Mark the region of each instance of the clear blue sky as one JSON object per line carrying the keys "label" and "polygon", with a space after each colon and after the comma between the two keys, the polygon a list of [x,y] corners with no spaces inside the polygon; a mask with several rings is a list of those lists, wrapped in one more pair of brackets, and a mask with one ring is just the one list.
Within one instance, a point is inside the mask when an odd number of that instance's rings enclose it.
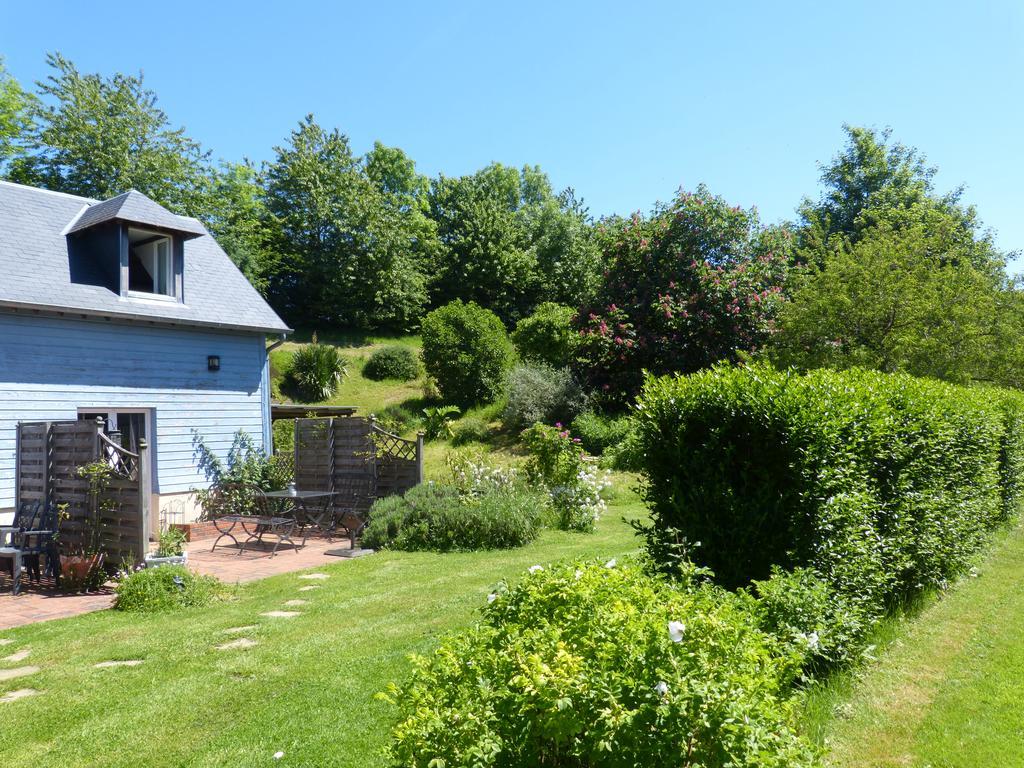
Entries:
{"label": "clear blue sky", "polygon": [[734,203],[757,206],[767,221],[791,217],[802,195],[817,195],[818,166],[840,148],[842,122],[893,127],[896,138],[920,148],[939,169],[939,188],[967,185],[966,195],[1006,250],[1023,248],[1024,5],[1018,0],[988,2],[831,2],[489,3],[313,3],[206,2],[8,2],[0,13],[0,51],[12,73],[26,84],[45,75],[44,53],[59,50],[87,72],[142,71],[169,116],[220,158],[265,160],[306,112],[348,134],[357,153],[378,140],[404,148],[426,174],[462,174],[491,162],[541,164],[557,187],[574,186],[595,215],[644,209],[702,181]]}

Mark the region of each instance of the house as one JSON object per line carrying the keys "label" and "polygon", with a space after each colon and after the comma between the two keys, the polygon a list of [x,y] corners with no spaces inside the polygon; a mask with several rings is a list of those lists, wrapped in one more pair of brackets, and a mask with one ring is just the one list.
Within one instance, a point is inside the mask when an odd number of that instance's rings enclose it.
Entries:
{"label": "house", "polygon": [[144,437],[150,453],[152,509],[181,508],[189,520],[195,513],[190,490],[206,484],[194,460],[194,434],[223,456],[237,431],[243,430],[269,451],[271,436],[267,342],[290,332],[197,219],[177,216],[135,190],[102,202],[0,181],[0,523],[15,504],[16,426],[19,422],[102,418],[130,451]]}

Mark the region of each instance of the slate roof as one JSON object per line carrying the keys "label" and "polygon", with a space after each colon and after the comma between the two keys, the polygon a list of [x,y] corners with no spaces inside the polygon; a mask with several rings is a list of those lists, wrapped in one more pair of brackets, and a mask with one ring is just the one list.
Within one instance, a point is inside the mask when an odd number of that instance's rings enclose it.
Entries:
{"label": "slate roof", "polygon": [[[104,202],[0,181],[0,308],[65,312],[126,320],[279,334],[290,330],[240,272],[198,220],[176,216],[134,190]],[[106,287],[72,281],[67,234],[113,218],[178,231],[190,238],[184,241],[184,303],[123,297]]]}
{"label": "slate roof", "polygon": [[71,234],[108,221],[119,220],[197,236],[206,234],[205,228],[195,220],[175,215],[137,191],[131,190],[111,199],[91,205],[67,232]]}

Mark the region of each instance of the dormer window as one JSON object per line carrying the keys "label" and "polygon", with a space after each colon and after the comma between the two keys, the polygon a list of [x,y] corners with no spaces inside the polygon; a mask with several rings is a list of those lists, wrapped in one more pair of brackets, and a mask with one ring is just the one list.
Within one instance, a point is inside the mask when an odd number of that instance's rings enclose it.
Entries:
{"label": "dormer window", "polygon": [[175,288],[172,241],[169,236],[132,228],[128,229],[129,248],[128,269],[128,287],[129,295],[138,294],[174,298]]}

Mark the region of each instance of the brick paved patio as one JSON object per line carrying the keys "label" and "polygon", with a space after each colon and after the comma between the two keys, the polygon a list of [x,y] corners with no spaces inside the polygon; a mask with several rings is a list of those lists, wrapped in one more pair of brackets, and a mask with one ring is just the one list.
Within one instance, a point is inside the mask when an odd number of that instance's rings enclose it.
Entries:
{"label": "brick paved patio", "polygon": [[[265,551],[251,548],[240,554],[233,546],[219,547],[211,553],[212,539],[193,542],[189,544],[189,566],[199,573],[213,575],[228,583],[242,583],[280,574],[319,566],[344,559],[325,554],[327,549],[349,548],[348,539],[342,538],[329,542],[323,539],[311,539],[299,550],[283,546],[273,558]],[[10,579],[5,573],[0,580],[0,630],[52,619],[66,618],[111,607],[114,593],[109,589],[102,593],[83,595],[67,595],[60,593],[47,579],[38,585],[25,580],[21,595],[15,597],[10,594]]]}

